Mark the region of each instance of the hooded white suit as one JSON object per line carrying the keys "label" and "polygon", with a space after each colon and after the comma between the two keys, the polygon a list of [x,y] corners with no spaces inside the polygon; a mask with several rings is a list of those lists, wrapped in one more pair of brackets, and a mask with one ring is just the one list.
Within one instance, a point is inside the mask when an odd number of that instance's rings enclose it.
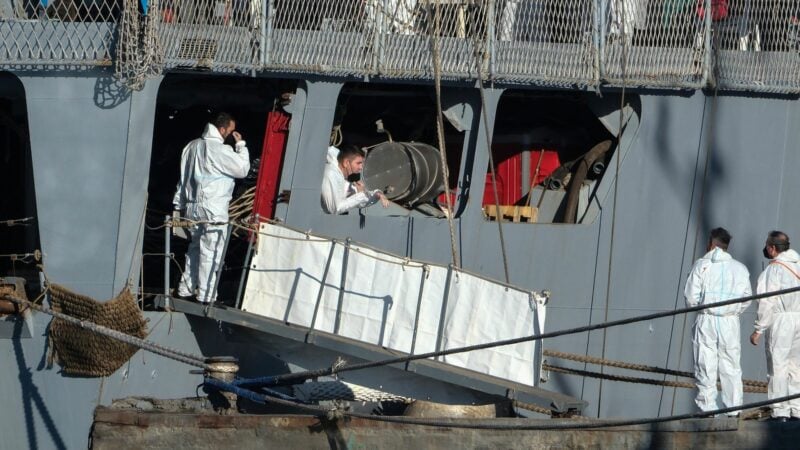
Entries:
{"label": "hooded white suit", "polygon": [[[725,407],[738,406],[742,404],[743,393],[740,360],[741,347],[739,315],[748,307],[749,302],[701,310],[698,314],[693,329],[693,341],[695,376],[698,388],[696,403],[703,412],[717,409],[717,377],[719,376],[722,388],[722,401]],[[686,303],[689,307],[716,303],[722,301],[752,295],[749,273],[745,266],[731,257],[728,253],[719,248],[715,248],[696,261],[686,283],[685,292]]]}
{"label": "hooded white suit", "polygon": [[342,214],[353,208],[363,208],[371,205],[377,202],[380,198],[380,190],[376,190],[369,192],[357,192],[353,184],[347,181],[339,168],[339,164],[337,159],[339,151],[336,147],[330,146],[327,151],[327,161],[324,172],[321,188],[321,205],[323,210],[329,214]]}
{"label": "hooded white suit", "polygon": [[[768,398],[771,399],[800,393],[800,291],[758,300],[758,316],[754,328],[759,332],[767,332],[766,340],[768,379]],[[790,249],[780,253],[759,276],[756,293],[770,292],[800,286],[800,255],[794,250]],[[800,398],[791,401],[774,404],[772,410],[772,417],[800,417]]]}
{"label": "hooded white suit", "polygon": [[[250,168],[249,153],[243,140],[236,143],[236,148],[226,145],[217,128],[213,124],[208,124],[201,138],[193,140],[183,149],[181,161],[181,174],[177,191],[173,199],[174,208],[185,212],[185,216],[191,220],[213,222],[228,222],[228,209],[234,186],[234,179],[246,177]],[[206,303],[214,301],[216,297],[214,290],[217,271],[221,262],[223,249],[227,231],[227,225],[197,224],[190,228],[191,242],[187,252],[185,269],[178,288],[178,294],[182,296],[190,296],[196,287],[198,292],[197,300]]]}

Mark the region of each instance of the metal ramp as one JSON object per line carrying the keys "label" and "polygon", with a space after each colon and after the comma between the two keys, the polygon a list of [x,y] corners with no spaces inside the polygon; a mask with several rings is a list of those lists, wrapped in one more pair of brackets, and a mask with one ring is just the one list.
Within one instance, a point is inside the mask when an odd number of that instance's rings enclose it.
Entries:
{"label": "metal ramp", "polygon": [[[155,302],[156,306],[163,308],[169,305],[172,310],[186,314],[202,317],[305,343],[366,361],[377,361],[402,355],[402,353],[322,331],[310,329],[233,308],[222,306],[207,307],[199,303],[158,296]],[[524,403],[529,403],[552,410],[555,414],[579,413],[587,406],[587,402],[570,396],[472,371],[441,362],[430,360],[419,360],[406,363],[391,365],[395,369],[414,373],[426,377],[497,396],[511,398]]]}

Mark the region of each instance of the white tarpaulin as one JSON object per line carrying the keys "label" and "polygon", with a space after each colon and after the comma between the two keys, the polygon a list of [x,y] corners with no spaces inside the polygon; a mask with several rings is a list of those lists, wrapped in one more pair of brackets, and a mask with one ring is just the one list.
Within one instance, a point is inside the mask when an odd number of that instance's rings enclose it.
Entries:
{"label": "white tarpaulin", "polygon": [[[407,353],[416,354],[525,336],[543,331],[545,306],[543,297],[536,293],[507,286],[455,269],[412,261],[346,241],[335,241],[271,224],[261,224],[256,253],[251,263],[242,310],[290,323]],[[519,344],[445,356],[439,359],[448,364],[530,385],[538,382],[538,342],[527,342]]]}

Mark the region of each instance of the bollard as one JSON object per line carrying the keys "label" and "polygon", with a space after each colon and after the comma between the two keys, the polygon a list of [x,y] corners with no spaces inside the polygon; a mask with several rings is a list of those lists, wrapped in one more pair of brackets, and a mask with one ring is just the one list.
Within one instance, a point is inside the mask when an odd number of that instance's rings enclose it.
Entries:
{"label": "bollard", "polygon": [[[205,363],[212,367],[204,372],[204,376],[214,378],[229,383],[234,381],[238,372],[238,358],[222,356],[224,357],[214,357],[206,358]],[[236,393],[215,391],[208,392],[209,400],[216,411],[224,415],[228,415],[236,412],[237,398]]]}

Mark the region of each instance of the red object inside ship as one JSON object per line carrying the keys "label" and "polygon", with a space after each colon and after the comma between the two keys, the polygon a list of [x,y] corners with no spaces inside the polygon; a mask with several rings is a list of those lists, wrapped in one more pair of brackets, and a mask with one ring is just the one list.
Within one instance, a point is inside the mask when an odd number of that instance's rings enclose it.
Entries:
{"label": "red object inside ship", "polygon": [[280,111],[272,111],[267,114],[266,128],[259,169],[255,195],[253,212],[261,219],[269,219],[274,217],[277,202],[279,182],[289,130],[290,115]]}
{"label": "red object inside ship", "polygon": [[[522,154],[517,146],[493,146],[493,153],[495,164],[496,181],[499,205],[514,205],[523,198],[522,180],[523,170]],[[534,185],[540,184],[556,169],[561,165],[558,154],[555,150],[545,149],[530,149],[529,154],[529,180],[535,175]],[[491,171],[487,171],[485,182],[485,187],[482,205],[494,205],[495,202]],[[537,164],[540,170],[536,173]],[[541,164],[538,163],[541,157]]]}

